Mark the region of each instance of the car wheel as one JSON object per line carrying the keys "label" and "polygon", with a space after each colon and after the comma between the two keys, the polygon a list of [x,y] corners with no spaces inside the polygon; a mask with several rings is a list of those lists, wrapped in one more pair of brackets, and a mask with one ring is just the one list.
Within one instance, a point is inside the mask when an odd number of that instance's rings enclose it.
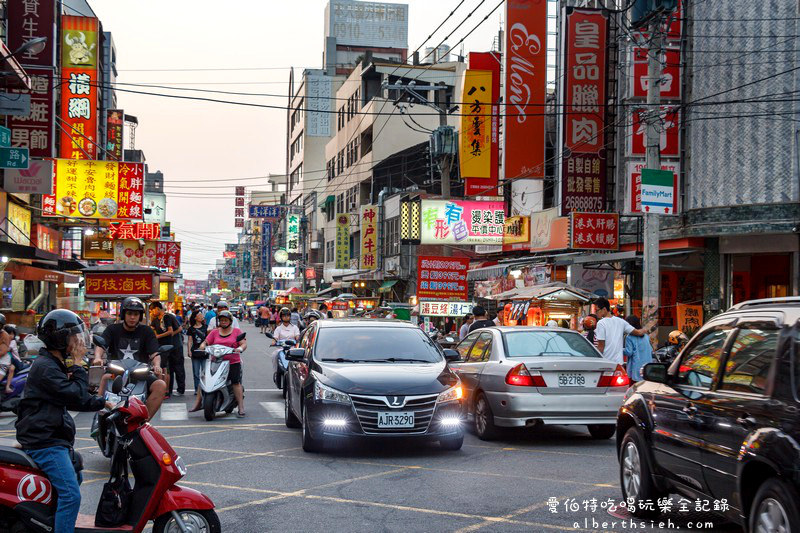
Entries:
{"label": "car wheel", "polygon": [[314,438],[311,434],[307,410],[304,405],[302,408],[302,447],[305,452],[312,453],[316,453],[322,450],[322,441]]}
{"label": "car wheel", "polygon": [[591,424],[593,425],[588,425],[588,429],[591,436],[594,439],[602,440],[611,438],[615,434],[616,430],[616,426],[613,424]]}
{"label": "car wheel", "polygon": [[480,393],[476,400],[474,411],[474,426],[476,434],[481,440],[491,440],[497,437],[497,429],[494,423],[494,418],[488,400],[484,394]]}
{"label": "car wheel", "polygon": [[290,398],[287,392],[285,396],[284,406],[285,404],[285,423],[288,428],[300,428],[302,425],[300,421],[292,411],[290,404]]}
{"label": "car wheel", "polygon": [[800,514],[797,507],[798,495],[795,489],[790,485],[776,478],[770,478],[759,487],[750,509],[750,531],[754,533],[787,533],[800,530]]}
{"label": "car wheel", "polygon": [[[643,436],[637,428],[631,428],[625,435],[621,447],[619,460],[620,466],[620,481],[623,497],[627,501],[632,500],[637,504],[632,514],[640,518],[649,517],[657,514],[656,502],[660,496],[656,489]],[[643,509],[638,505],[638,501],[649,501],[654,509]]]}
{"label": "car wheel", "polygon": [[449,451],[456,451],[461,449],[463,445],[463,433],[455,437],[451,437],[443,438],[439,440],[440,447],[444,450]]}

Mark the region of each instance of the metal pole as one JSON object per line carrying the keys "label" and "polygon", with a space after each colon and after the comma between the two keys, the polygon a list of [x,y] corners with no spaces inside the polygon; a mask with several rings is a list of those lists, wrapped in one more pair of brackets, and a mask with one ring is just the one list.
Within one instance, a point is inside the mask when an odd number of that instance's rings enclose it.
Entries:
{"label": "metal pole", "polygon": [[[662,72],[662,65],[660,61],[662,54],[661,16],[655,16],[650,24],[651,43],[648,54],[648,89],[646,117],[646,168],[660,170],[660,133],[658,127],[660,123],[660,84]],[[643,263],[643,325],[649,334],[653,345],[657,344],[660,285],[659,248],[659,216],[645,211],[643,237],[644,250]]]}

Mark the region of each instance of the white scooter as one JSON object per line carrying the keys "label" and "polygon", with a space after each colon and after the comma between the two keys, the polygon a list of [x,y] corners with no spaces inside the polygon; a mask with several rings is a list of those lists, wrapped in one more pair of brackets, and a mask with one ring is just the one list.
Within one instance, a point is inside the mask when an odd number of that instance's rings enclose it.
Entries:
{"label": "white scooter", "polygon": [[[223,411],[229,415],[237,405],[232,383],[229,379],[230,362],[223,357],[234,353],[235,349],[222,345],[210,345],[205,348],[204,354],[208,356],[204,363],[200,378],[200,384],[204,417],[208,422],[215,418],[216,413]],[[246,337],[246,333],[241,333],[236,339],[239,343]]]}

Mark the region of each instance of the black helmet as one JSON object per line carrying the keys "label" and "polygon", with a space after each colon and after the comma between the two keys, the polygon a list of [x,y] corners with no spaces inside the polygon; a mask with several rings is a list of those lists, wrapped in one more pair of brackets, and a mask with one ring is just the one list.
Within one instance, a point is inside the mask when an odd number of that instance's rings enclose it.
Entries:
{"label": "black helmet", "polygon": [[4,326],[3,325],[3,329],[13,337],[15,337],[17,334],[16,326],[13,324],[8,324]]}
{"label": "black helmet", "polygon": [[133,297],[126,297],[122,302],[119,312],[119,318],[124,320],[126,310],[127,311],[132,311],[141,313],[142,318],[146,313],[146,308],[144,303],[139,298]]}
{"label": "black helmet", "polygon": [[83,337],[84,343],[86,347],[90,346],[91,340],[89,333],[85,326],[83,321],[78,315],[71,311],[66,309],[57,309],[50,312],[42,318],[37,329],[37,336],[45,345],[47,349],[57,350],[62,352],[66,350],[69,344],[70,337],[77,335]]}
{"label": "black helmet", "polygon": [[227,311],[222,311],[217,314],[217,324],[218,326],[220,321],[222,318],[226,318],[231,322],[229,323],[233,324],[233,316],[231,312],[226,310]]}
{"label": "black helmet", "polygon": [[291,312],[288,307],[283,307],[280,309],[279,316],[280,317],[284,317],[282,316],[286,315],[291,317]]}
{"label": "black helmet", "polygon": [[311,310],[307,311],[304,316],[304,320],[305,318],[307,320],[312,318],[318,320],[322,318],[322,315],[316,310]]}
{"label": "black helmet", "polygon": [[7,320],[4,314],[0,313],[0,327],[6,326]]}

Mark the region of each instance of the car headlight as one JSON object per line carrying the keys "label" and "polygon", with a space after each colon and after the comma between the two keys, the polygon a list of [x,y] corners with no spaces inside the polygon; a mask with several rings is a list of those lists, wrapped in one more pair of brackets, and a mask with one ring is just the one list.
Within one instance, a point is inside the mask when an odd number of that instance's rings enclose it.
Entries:
{"label": "car headlight", "polygon": [[463,396],[463,390],[461,385],[459,384],[439,394],[437,401],[439,403],[454,401],[460,400]]}
{"label": "car headlight", "polygon": [[319,381],[315,381],[314,388],[314,396],[316,400],[324,400],[342,403],[350,404],[351,401],[349,395],[320,383]]}
{"label": "car headlight", "polygon": [[174,464],[177,469],[181,475],[181,476],[185,476],[187,472],[187,468],[184,461],[181,456],[178,456],[175,461]]}

